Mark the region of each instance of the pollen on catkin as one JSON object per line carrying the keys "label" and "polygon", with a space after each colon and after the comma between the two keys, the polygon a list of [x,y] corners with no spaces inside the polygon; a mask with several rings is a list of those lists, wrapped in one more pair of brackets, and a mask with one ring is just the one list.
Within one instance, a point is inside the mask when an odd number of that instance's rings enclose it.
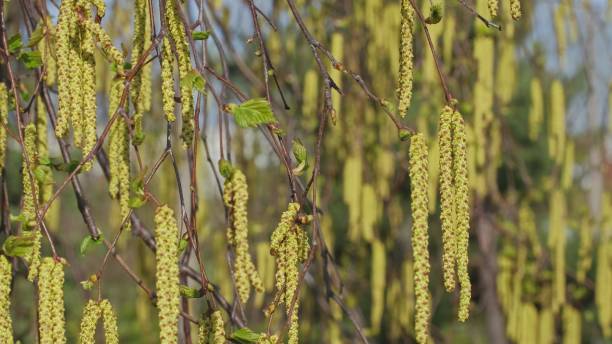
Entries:
{"label": "pollen on catkin", "polygon": [[[150,95],[151,91],[151,65],[147,63],[140,70],[133,80],[131,90],[131,96],[135,111],[133,116],[134,124],[134,144],[138,145],[143,142],[144,136],[142,122],[144,112],[149,111],[151,104],[151,99]],[[151,44],[151,32],[150,28],[151,24],[149,15],[148,0],[135,0],[135,7],[134,35],[131,63],[135,67]]]}
{"label": "pollen on catkin", "polygon": [[521,7],[520,0],[510,0],[510,11],[511,15],[514,20],[519,20],[521,16]]}
{"label": "pollen on catkin", "polygon": [[491,17],[497,17],[498,13],[499,5],[499,0],[488,0],[488,3],[487,1],[489,12]]}
{"label": "pollen on catkin", "polygon": [[298,328],[299,298],[296,301],[291,312],[292,303],[296,294],[299,275],[299,264],[306,260],[310,251],[310,246],[308,242],[308,237],[296,222],[297,217],[300,207],[299,203],[290,203],[287,210],[282,214],[281,219],[271,237],[271,253],[276,259],[276,272],[275,276],[276,284],[276,294],[275,298],[280,304],[284,303],[287,316],[291,315],[291,319],[288,334],[288,343],[294,344],[298,342]]}
{"label": "pollen on catkin", "polygon": [[[129,202],[130,196],[130,183],[129,140],[128,125],[124,116],[119,116],[112,125],[110,133],[109,144],[109,167],[110,173],[109,188],[109,192],[112,198],[119,200],[121,219],[122,222],[130,212]],[[117,109],[123,88],[123,83],[119,81],[112,83],[109,110],[110,113],[114,113]],[[131,225],[130,221],[125,221],[124,229],[131,230]]]}
{"label": "pollen on catkin", "polygon": [[89,300],[84,308],[83,313],[81,320],[79,338],[79,343],[84,344],[91,344],[95,343],[95,338],[96,328],[97,322],[101,314],[101,310],[97,301]]}
{"label": "pollen on catkin", "polygon": [[178,335],[178,324],[180,297],[179,284],[178,251],[178,230],[176,221],[174,217],[174,213],[168,206],[164,205],[156,208],[155,219],[156,228],[155,237],[157,241],[156,264],[156,275],[157,305],[159,318],[160,336],[161,342],[169,344],[177,343]]}
{"label": "pollen on catkin", "polygon": [[176,119],[174,112],[174,97],[175,93],[173,75],[173,58],[171,45],[168,37],[163,37],[162,52],[161,67],[162,97],[163,109],[167,122],[174,122]]}
{"label": "pollen on catkin", "polygon": [[230,225],[227,231],[228,242],[235,252],[234,269],[236,287],[242,303],[246,303],[249,298],[251,285],[259,292],[264,292],[263,284],[256,269],[249,252],[248,233],[247,205],[248,201],[248,188],[245,175],[239,169],[233,169],[229,178],[225,180],[223,195],[225,205],[227,206],[230,214]]}
{"label": "pollen on catkin", "polygon": [[443,272],[445,289],[450,292],[455,289],[455,274],[456,256],[455,252],[457,243],[456,238],[454,217],[455,207],[455,193],[453,173],[453,156],[452,119],[454,110],[450,106],[445,106],[440,114],[438,138],[440,150],[439,158],[440,172],[439,176],[440,194],[440,218],[442,231],[443,251]]}
{"label": "pollen on catkin", "polygon": [[40,342],[42,344],[61,344],[66,342],[65,333],[64,299],[63,294],[64,275],[63,264],[61,261],[57,261],[50,257],[46,257],[42,260],[38,282],[39,296],[38,300],[39,304],[38,311]]}
{"label": "pollen on catkin", "polygon": [[199,329],[199,344],[222,344],[226,343],[224,324],[222,316],[221,311],[217,310],[212,312],[209,317],[204,318],[201,322]]}
{"label": "pollen on catkin", "polygon": [[103,320],[104,330],[104,335],[106,344],[118,344],[119,342],[117,319],[116,315],[110,303],[107,299],[102,299],[99,306],[101,311],[101,315]]}
{"label": "pollen on catkin", "polygon": [[[49,158],[48,149],[48,142],[47,119],[45,106],[42,97],[38,96],[36,102],[37,113],[36,117],[37,145],[37,150],[38,160],[47,159]],[[53,173],[50,167],[42,165],[38,168],[45,173],[38,181],[39,187],[39,200],[41,204],[46,202],[53,196]]]}
{"label": "pollen on catkin", "polygon": [[11,264],[4,255],[0,255],[0,343],[13,344],[12,323],[10,309],[10,298],[12,275],[12,266]]}
{"label": "pollen on catkin", "polygon": [[417,343],[426,343],[429,336],[430,302],[430,296],[428,288],[430,267],[429,260],[428,243],[429,239],[428,232],[428,202],[427,198],[428,190],[428,166],[428,151],[424,136],[420,133],[417,133],[412,136],[410,146],[410,165],[409,170],[411,190],[412,230],[412,247],[414,263],[414,285],[416,302],[415,309],[415,332]]}
{"label": "pollen on catkin", "polygon": [[457,244],[456,253],[457,275],[461,289],[458,315],[459,321],[466,321],[469,315],[469,307],[471,296],[471,284],[468,269],[468,252],[469,240],[470,212],[469,197],[470,199],[467,160],[467,155],[466,134],[464,121],[462,116],[458,111],[454,111],[452,120],[453,128],[453,163],[455,190],[456,242]]}
{"label": "pollen on catkin", "polygon": [[25,219],[25,226],[26,232],[33,237],[33,244],[31,249],[24,258],[28,264],[28,279],[33,282],[38,274],[40,263],[41,234],[37,224],[37,220],[36,211],[39,200],[39,193],[38,184],[32,172],[38,164],[37,143],[37,135],[35,123],[29,123],[24,130],[24,150],[25,152],[22,163],[23,206],[22,213]]}
{"label": "pollen on catkin", "polygon": [[399,83],[397,91],[399,100],[398,109],[400,117],[404,117],[410,105],[412,96],[413,68],[413,43],[414,11],[410,3],[410,0],[401,0],[401,17],[400,40],[400,60]]}
{"label": "pollen on catkin", "polygon": [[[178,70],[179,72],[179,80],[185,80],[188,76],[192,69],[190,58],[190,54],[184,25],[183,25],[178,12],[181,9],[176,7],[175,1],[166,1],[166,21],[170,32],[170,37],[176,48]],[[192,89],[188,82],[180,82],[181,100],[182,128],[181,135],[184,145],[189,146],[192,144],[194,131],[193,106],[193,100]]]}
{"label": "pollen on catkin", "polygon": [[0,82],[0,170],[4,169],[6,154],[7,133],[6,128],[8,125],[8,94],[6,86],[4,83]]}

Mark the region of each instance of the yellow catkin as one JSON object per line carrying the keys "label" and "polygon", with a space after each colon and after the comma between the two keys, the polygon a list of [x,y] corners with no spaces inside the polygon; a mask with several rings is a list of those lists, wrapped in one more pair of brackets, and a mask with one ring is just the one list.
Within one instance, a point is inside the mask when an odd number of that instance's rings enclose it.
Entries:
{"label": "yellow catkin", "polygon": [[173,211],[168,206],[164,205],[156,208],[155,219],[156,230],[155,235],[157,241],[156,264],[156,275],[157,305],[159,318],[160,336],[161,342],[169,344],[177,343],[178,335],[178,323],[180,296],[179,286],[178,251],[178,235],[179,233]]}
{"label": "yellow catkin", "polygon": [[551,105],[550,112],[551,116],[549,122],[549,131],[548,136],[549,154],[553,160],[559,164],[563,161],[566,137],[565,128],[565,99],[563,85],[559,80],[554,80],[551,87]]}
{"label": "yellow catkin", "polygon": [[541,245],[538,236],[537,230],[537,226],[535,220],[535,216],[530,206],[527,202],[522,202],[519,208],[519,226],[521,230],[526,236],[531,246],[533,253],[536,257],[539,257],[541,253]]}
{"label": "yellow catkin", "polygon": [[[145,111],[150,111],[151,99],[150,95],[151,91],[151,63],[146,63],[132,81],[131,96],[135,111],[133,116],[134,124],[134,143],[137,145],[141,143],[144,138],[142,123],[142,119]],[[136,0],[135,5],[134,36],[131,60],[132,67],[137,65],[142,56],[151,44],[151,32],[150,28],[151,24],[149,15],[148,0]]]}
{"label": "yellow catkin", "polygon": [[71,37],[75,24],[76,17],[74,11],[74,0],[63,0],[61,4],[59,12],[56,34],[56,48],[58,75],[58,107],[56,133],[59,136],[64,136],[67,132],[69,128],[70,108],[73,99],[71,91],[71,86],[73,79],[73,73],[75,66],[71,66],[71,56],[76,53],[72,51],[71,44]]}
{"label": "yellow catkin", "polygon": [[117,318],[112,306],[108,300],[105,299],[100,301],[100,306],[101,314],[103,319],[104,331],[104,335],[106,344],[119,344],[118,328],[117,323]]}
{"label": "yellow catkin", "polygon": [[554,271],[553,282],[553,290],[552,309],[554,313],[557,313],[565,302],[566,289],[565,266],[565,254],[566,238],[565,234],[566,220],[566,205],[565,196],[561,190],[554,190],[550,196],[549,223],[549,229],[548,244],[551,250],[551,258]]}
{"label": "yellow catkin", "polygon": [[248,302],[251,285],[259,292],[264,292],[263,284],[256,269],[249,252],[248,233],[247,205],[248,201],[248,188],[245,175],[239,169],[234,169],[231,174],[230,178],[225,181],[223,197],[224,201],[230,212],[231,225],[227,231],[227,235],[229,243],[235,251],[234,272],[236,287],[241,300],[244,303]]}
{"label": "yellow catkin", "polygon": [[40,341],[41,344],[61,344],[66,342],[65,333],[64,299],[63,294],[64,275],[63,262],[54,260],[53,258],[47,257],[42,260],[38,282],[39,294],[38,300],[39,304],[38,312]]}
{"label": "yellow catkin", "polygon": [[85,20],[84,21],[85,30],[89,31],[99,44],[102,51],[106,56],[111,63],[115,64],[118,71],[122,71],[123,67],[123,56],[122,52],[113,45],[111,37],[108,34],[101,26],[90,18]]}
{"label": "yellow catkin", "polygon": [[[165,11],[167,25],[169,29],[170,36],[176,48],[177,60],[179,75],[179,80],[185,80],[192,71],[189,48],[187,41],[184,25],[183,25],[178,12],[181,9],[176,7],[176,2],[172,1],[166,1],[166,13]],[[184,145],[189,146],[192,144],[194,131],[193,104],[193,99],[191,86],[186,82],[180,82],[181,98],[182,130],[181,135]]]}
{"label": "yellow catkin", "polygon": [[401,16],[400,39],[400,61],[399,65],[400,69],[399,74],[399,83],[397,91],[399,101],[398,106],[398,110],[401,117],[404,117],[410,105],[412,96],[413,68],[413,41],[414,11],[410,3],[410,0],[401,0]]}
{"label": "yellow catkin", "polygon": [[384,310],[384,300],[386,280],[385,281],[386,265],[386,260],[385,247],[384,243],[377,239],[372,242],[371,274],[371,312],[370,317],[372,334],[377,334],[380,330],[380,326]]}
{"label": "yellow catkin", "polygon": [[539,317],[538,330],[538,344],[551,344],[555,342],[555,321],[553,311],[549,308],[545,308],[540,311]]}
{"label": "yellow catkin", "polygon": [[101,314],[101,310],[98,303],[93,300],[89,300],[84,308],[83,313],[81,320],[79,338],[79,343],[84,344],[95,344],[95,338],[96,328],[97,322]]}
{"label": "yellow catkin", "polygon": [[165,36],[163,39],[162,51],[161,68],[162,96],[163,110],[167,121],[172,122],[176,120],[174,113],[174,97],[175,93],[173,75],[173,62],[171,43]]}
{"label": "yellow catkin", "polygon": [[10,309],[10,298],[12,275],[12,265],[3,254],[0,258],[0,343],[13,344],[12,323]]}
{"label": "yellow catkin", "polygon": [[576,280],[580,283],[584,283],[586,279],[586,276],[592,265],[592,252],[593,248],[591,228],[591,222],[588,215],[584,215],[580,223],[579,230],[580,242],[578,254],[578,262],[576,272]]}
{"label": "yellow catkin", "polygon": [[543,93],[541,83],[538,78],[532,78],[530,87],[531,97],[531,104],[530,108],[528,121],[529,125],[528,134],[529,132],[529,138],[533,141],[537,140],[539,135],[544,118],[543,97]]}
{"label": "yellow catkin", "polygon": [[573,177],[575,158],[575,145],[572,140],[568,140],[565,150],[565,155],[563,160],[563,164],[561,174],[561,186],[564,190],[568,190],[572,185],[573,181]]}
{"label": "yellow catkin", "polygon": [[411,188],[412,230],[412,247],[414,259],[414,285],[416,301],[415,326],[415,332],[417,343],[426,343],[429,336],[429,322],[431,310],[430,294],[428,289],[430,268],[428,246],[429,239],[428,232],[428,224],[427,220],[428,214],[427,185],[428,177],[427,159],[428,149],[423,134],[418,133],[411,137],[410,152],[410,166],[409,171]]}
{"label": "yellow catkin", "polygon": [[288,335],[288,343],[293,344],[297,344],[298,340],[298,325],[299,299],[297,299],[291,312],[291,305],[298,287],[299,264],[307,259],[310,249],[306,233],[299,227],[295,221],[300,207],[299,203],[290,203],[287,210],[282,214],[280,222],[272,234],[271,239],[271,254],[276,257],[276,264],[277,268],[275,276],[277,290],[275,298],[280,304],[284,303],[287,316],[291,313],[291,319]]}
{"label": "yellow catkin", "polygon": [[222,344],[226,343],[225,327],[222,315],[220,310],[216,310],[208,316],[203,318],[200,323],[199,330],[199,344]]}
{"label": "yellow catkin", "polygon": [[[130,180],[129,141],[128,124],[123,116],[119,116],[112,125],[110,133],[109,144],[109,168],[110,172],[109,191],[111,197],[119,200],[121,219],[122,222],[130,212],[129,202],[130,196]],[[116,111],[123,88],[123,83],[119,81],[112,83],[111,90],[109,112],[113,113]],[[130,230],[132,225],[129,220],[125,222],[124,228]]]}
{"label": "yellow catkin", "polygon": [[471,295],[471,284],[468,271],[468,254],[469,238],[470,216],[470,208],[469,201],[470,197],[467,164],[467,152],[465,127],[463,118],[460,113],[456,111],[453,114],[452,122],[453,126],[453,166],[455,189],[455,201],[456,231],[455,238],[457,244],[456,251],[457,276],[460,286],[460,296],[458,316],[460,321],[466,321],[469,315],[469,307]]}
{"label": "yellow catkin", "polygon": [[0,171],[4,168],[6,156],[7,133],[6,128],[8,125],[8,92],[5,84],[0,81]]}
{"label": "yellow catkin", "polygon": [[612,298],[612,288],[610,288],[612,281],[612,253],[612,199],[609,195],[605,195],[603,203],[602,216],[603,214],[602,224],[598,241],[596,274],[595,283],[595,302],[597,306],[598,320],[603,333],[604,337],[608,338],[612,337],[612,305],[610,301]]}
{"label": "yellow catkin", "polygon": [[499,0],[488,0],[487,4],[488,6],[489,12],[492,18],[493,17],[497,17],[498,13],[499,5]]}
{"label": "yellow catkin", "polygon": [[440,183],[440,218],[442,230],[443,250],[443,265],[444,285],[447,291],[451,291],[455,289],[455,268],[457,243],[455,235],[454,211],[455,206],[454,201],[455,194],[453,172],[453,156],[452,133],[452,124],[453,110],[450,106],[445,106],[440,114],[438,138],[440,150],[439,162],[440,168],[439,185]]}
{"label": "yellow catkin", "polygon": [[521,7],[520,0],[510,0],[510,13],[512,17],[515,21],[520,19],[521,15]]}
{"label": "yellow catkin", "polygon": [[39,200],[39,187],[33,172],[38,164],[37,143],[37,135],[35,123],[29,123],[24,130],[24,148],[25,154],[22,161],[22,174],[23,196],[22,214],[25,219],[25,227],[29,233],[33,236],[34,241],[31,249],[24,258],[28,264],[28,279],[33,282],[38,274],[40,264],[41,234],[37,224],[36,211]]}
{"label": "yellow catkin", "polygon": [[[81,116],[82,118],[82,141],[80,147],[84,156],[92,150],[97,141],[96,132],[96,85],[95,78],[96,69],[95,65],[93,33],[89,30],[85,30],[82,35],[84,41],[81,43],[82,53],[81,86],[82,98]],[[89,170],[92,166],[90,161],[83,166],[83,170]]]}
{"label": "yellow catkin", "polygon": [[563,306],[563,314],[562,318],[563,322],[563,344],[581,344],[581,314],[579,310],[568,304]]}
{"label": "yellow catkin", "polygon": [[[37,153],[39,161],[49,158],[48,149],[48,133],[46,111],[42,97],[38,96],[36,105],[37,111],[36,120],[37,142]],[[46,202],[53,196],[53,174],[51,169],[46,166],[40,166],[44,174],[42,180],[39,180],[39,189],[40,191],[39,200],[41,204]]]}

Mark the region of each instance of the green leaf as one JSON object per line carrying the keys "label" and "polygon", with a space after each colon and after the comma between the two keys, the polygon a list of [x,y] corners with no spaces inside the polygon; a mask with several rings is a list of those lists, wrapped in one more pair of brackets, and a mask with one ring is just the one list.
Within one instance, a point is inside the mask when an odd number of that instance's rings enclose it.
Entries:
{"label": "green leaf", "polygon": [[48,171],[48,167],[43,165],[38,165],[34,170],[34,175],[36,179],[39,183],[45,183],[47,180]]}
{"label": "green leaf", "polygon": [[23,45],[20,34],[17,34],[8,39],[8,51],[11,55],[12,54],[19,52],[23,46]]}
{"label": "green leaf", "polygon": [[129,199],[128,206],[133,209],[136,209],[141,207],[146,203],[146,199],[142,197],[133,197]]}
{"label": "green leaf", "polygon": [[35,47],[42,39],[44,36],[43,32],[44,24],[41,20],[37,26],[35,30],[31,33],[28,43],[27,47],[31,48]]}
{"label": "green leaf", "polygon": [[52,165],[52,161],[49,157],[45,156],[41,157],[39,157],[39,162],[38,160],[39,165],[49,166]]}
{"label": "green leaf", "polygon": [[187,74],[184,78],[181,79],[181,86],[190,88],[195,89],[200,92],[203,93],[205,88],[205,81],[202,77],[196,70],[192,70],[191,72]]}
{"label": "green leaf", "polygon": [[27,220],[24,214],[22,213],[18,214],[20,215],[10,215],[10,221],[14,222],[18,222],[23,223],[27,221]]}
{"label": "green leaf", "polygon": [[181,238],[179,242],[178,249],[179,256],[187,247],[188,243],[189,243],[187,239]]}
{"label": "green leaf", "polygon": [[21,235],[17,236],[12,235],[8,237],[3,244],[2,249],[7,256],[17,257],[21,257],[26,256],[30,253],[33,247],[35,239],[35,232],[23,232]]}
{"label": "green leaf", "polygon": [[209,38],[210,32],[208,31],[197,31],[192,33],[192,38],[195,40],[205,40]]}
{"label": "green leaf", "polygon": [[244,327],[234,332],[231,337],[232,340],[237,341],[241,343],[257,343],[261,336],[261,334],[257,333],[246,327]]}
{"label": "green leaf", "polygon": [[180,294],[184,297],[189,298],[199,298],[203,296],[203,292],[200,290],[186,286],[187,285],[182,285],[179,285]]}
{"label": "green leaf", "polygon": [[224,178],[230,178],[232,174],[234,169],[230,162],[229,161],[224,159],[220,159],[218,163],[219,170],[221,174]]}
{"label": "green leaf", "polygon": [[308,167],[308,154],[306,149],[299,139],[295,139],[293,142],[292,151],[295,158],[298,164],[294,169],[293,167],[293,173],[296,175],[301,175]]}
{"label": "green leaf", "polygon": [[228,111],[234,115],[236,124],[243,128],[252,127],[258,126],[256,125],[278,123],[267,100],[261,98],[256,99],[251,99],[246,101],[239,105],[233,104],[229,104],[227,107]]}
{"label": "green leaf", "polygon": [[407,129],[402,128],[402,129],[399,130],[398,134],[401,141],[407,141],[411,138],[412,132]]}
{"label": "green leaf", "polygon": [[430,13],[429,17],[424,20],[428,24],[436,24],[440,22],[442,18],[442,9],[440,5],[441,4],[433,4],[430,9]]}
{"label": "green leaf", "polygon": [[80,253],[83,257],[89,249],[94,246],[99,245],[103,242],[103,238],[101,234],[100,233],[100,237],[98,239],[94,239],[93,237],[89,235],[84,238],[81,242],[80,249]]}
{"label": "green leaf", "polygon": [[53,168],[54,167],[57,171],[72,173],[76,168],[79,165],[80,161],[76,160],[72,160],[68,163],[61,162],[54,164]]}

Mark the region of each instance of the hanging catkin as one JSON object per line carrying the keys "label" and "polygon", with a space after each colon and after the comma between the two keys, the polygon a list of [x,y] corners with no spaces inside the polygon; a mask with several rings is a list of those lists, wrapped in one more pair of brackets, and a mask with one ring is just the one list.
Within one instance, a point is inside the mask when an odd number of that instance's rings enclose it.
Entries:
{"label": "hanging catkin", "polygon": [[280,304],[284,303],[287,316],[291,313],[291,322],[288,334],[288,343],[297,344],[298,340],[298,323],[299,297],[296,301],[292,313],[291,308],[293,299],[297,290],[299,270],[299,264],[307,259],[310,249],[308,238],[305,232],[297,225],[296,221],[300,205],[297,203],[290,203],[287,210],[282,214],[280,222],[272,234],[271,239],[270,252],[276,259],[276,272],[275,276],[276,286],[276,294],[275,298]]}
{"label": "hanging catkin", "polygon": [[521,15],[521,7],[520,0],[510,0],[510,13],[512,17],[515,21],[520,19]]}
{"label": "hanging catkin", "polygon": [[557,189],[552,191],[550,197],[549,224],[548,247],[552,250],[551,255],[552,263],[554,271],[553,284],[553,289],[552,310],[555,314],[560,311],[561,307],[565,302],[566,289],[565,266],[565,252],[566,238],[565,233],[566,203],[565,196],[562,191]]}
{"label": "hanging catkin", "polygon": [[171,45],[169,40],[165,35],[163,39],[162,52],[161,67],[162,97],[163,109],[167,122],[173,122],[177,119],[174,114],[174,97],[175,93],[173,75],[173,58]]}
{"label": "hanging catkin", "polygon": [[236,287],[241,300],[244,304],[248,301],[252,285],[259,293],[264,291],[263,284],[256,269],[249,252],[248,233],[247,205],[248,201],[248,188],[245,175],[239,169],[233,169],[230,176],[225,180],[223,195],[224,201],[229,210],[230,216],[230,226],[227,230],[227,234],[228,242],[235,252],[234,271]]}
{"label": "hanging catkin", "polygon": [[[139,145],[144,140],[144,136],[142,124],[142,119],[145,112],[150,110],[151,102],[151,64],[149,63],[143,65],[139,72],[133,79],[131,89],[131,96],[135,111],[133,116],[134,124],[134,144]],[[135,0],[135,7],[134,35],[131,62],[135,67],[151,44],[151,23],[149,13],[148,0]]]}
{"label": "hanging catkin", "polygon": [[159,318],[160,338],[162,343],[170,344],[177,343],[178,335],[178,323],[180,296],[179,286],[178,251],[178,235],[179,233],[173,211],[168,206],[164,205],[156,208],[155,219],[155,224],[156,228],[155,237],[157,241],[156,264],[156,275],[157,305]]}
{"label": "hanging catkin", "polygon": [[456,239],[454,216],[455,208],[454,201],[455,193],[453,173],[452,119],[454,110],[451,107],[445,106],[440,114],[438,139],[440,150],[439,162],[440,168],[439,185],[440,183],[440,218],[442,230],[443,250],[443,266],[444,284],[447,291],[453,291],[455,288],[455,270],[457,242]]}
{"label": "hanging catkin", "polygon": [[12,275],[12,266],[11,264],[4,255],[0,255],[0,343],[13,344],[12,323],[10,311],[10,298]]}
{"label": "hanging catkin", "polygon": [[491,17],[497,17],[498,13],[499,5],[499,0],[488,0],[488,3],[487,1],[489,12]]}
{"label": "hanging catkin", "polygon": [[456,253],[457,275],[461,289],[460,294],[458,317],[460,321],[466,321],[469,315],[469,307],[471,295],[471,284],[469,276],[468,267],[469,228],[470,224],[469,186],[467,164],[467,156],[466,135],[464,121],[462,116],[458,111],[454,111],[452,119],[453,135],[453,166],[455,193],[455,206],[456,228],[455,239],[457,244],[456,249]]}
{"label": "hanging catkin", "polygon": [[568,304],[563,306],[563,313],[562,317],[563,323],[563,344],[581,344],[581,314],[579,310]]}
{"label": "hanging catkin", "polygon": [[83,313],[81,320],[80,330],[79,337],[79,343],[84,344],[91,344],[95,343],[95,338],[96,328],[97,322],[100,316],[101,312],[99,305],[95,300],[89,300],[84,308]]}
{"label": "hanging catkin", "polygon": [[119,344],[118,333],[117,318],[112,306],[108,300],[105,299],[100,301],[100,305],[101,313],[103,319],[104,331],[104,335],[106,344]]}
{"label": "hanging catkin", "polygon": [[386,256],[384,243],[377,239],[374,239],[372,243],[371,274],[371,312],[370,317],[372,334],[379,333],[384,310],[384,298],[386,287]]}
{"label": "hanging catkin", "polygon": [[550,157],[559,165],[564,160],[564,152],[566,139],[565,126],[565,102],[564,89],[562,83],[558,80],[553,80],[551,88],[551,101],[549,127],[548,137],[549,153]]}
{"label": "hanging catkin", "polygon": [[529,116],[528,120],[529,126],[528,132],[529,134],[529,138],[533,141],[537,140],[539,135],[544,118],[543,95],[541,83],[539,79],[534,77],[531,81],[530,89],[531,95],[531,104],[529,112]]}
{"label": "hanging catkin", "polygon": [[428,225],[427,221],[428,213],[427,187],[428,177],[427,159],[428,149],[423,134],[417,133],[412,136],[410,147],[410,170],[409,168],[411,191],[411,205],[413,225],[412,228],[412,245],[414,264],[414,284],[416,301],[415,328],[416,339],[418,343],[426,343],[429,336],[429,323],[431,302],[428,289],[430,268],[428,246]]}
{"label": "hanging catkin", "polygon": [[580,283],[584,283],[586,279],[586,276],[592,265],[592,253],[593,247],[591,234],[591,222],[588,215],[585,214],[581,220],[579,228],[580,244],[578,254],[578,260],[576,274],[576,280]]}
{"label": "hanging catkin", "polygon": [[8,92],[5,84],[0,81],[0,172],[4,169],[6,154],[7,133],[6,128],[8,125]]}
{"label": "hanging catkin", "polygon": [[[129,202],[130,196],[130,183],[129,140],[128,126],[126,120],[123,116],[118,116],[112,125],[110,133],[109,144],[109,167],[110,173],[109,188],[109,192],[112,198],[119,200],[121,219],[122,222],[130,212]],[[123,83],[119,81],[115,81],[111,86],[110,96],[109,113],[113,114],[118,110],[119,102],[123,88]],[[128,219],[123,227],[127,230],[131,230],[131,223]]]}
{"label": "hanging catkin", "polygon": [[50,257],[46,257],[42,260],[38,282],[39,295],[38,300],[39,304],[38,311],[40,342],[42,344],[60,344],[66,342],[65,334],[64,301],[63,293],[64,275],[63,264],[61,261],[57,261]]}
{"label": "hanging catkin", "polygon": [[203,319],[201,321],[199,329],[199,344],[222,344],[226,343],[224,324],[222,316],[221,311],[217,310],[210,314],[210,316]]}
{"label": "hanging catkin", "polygon": [[28,264],[28,279],[33,282],[38,274],[40,263],[41,235],[40,231],[37,225],[36,211],[39,200],[39,188],[35,178],[33,172],[38,164],[37,143],[37,135],[35,123],[29,123],[24,130],[24,156],[22,162],[23,207],[22,214],[25,217],[24,228],[33,238],[33,244],[31,249],[24,258]]}
{"label": "hanging catkin", "polygon": [[612,252],[612,199],[609,194],[605,194],[602,203],[602,224],[598,241],[596,274],[595,287],[595,302],[597,306],[597,311],[600,328],[601,328],[605,338],[610,338],[612,335],[612,305],[610,301],[612,298],[612,288],[609,287],[612,283],[612,255],[609,253]]}
{"label": "hanging catkin", "polygon": [[399,116],[404,117],[410,105],[412,96],[413,70],[413,38],[414,16],[414,11],[409,0],[401,0],[401,17],[400,40],[400,60],[399,83],[397,91],[399,102],[398,106]]}
{"label": "hanging catkin", "polygon": [[169,31],[171,39],[176,49],[179,79],[179,83],[181,92],[181,103],[182,125],[181,137],[185,146],[192,145],[194,129],[193,104],[192,89],[188,82],[183,82],[188,76],[192,69],[191,65],[189,47],[187,41],[185,30],[179,15],[180,8],[176,8],[176,1],[166,1],[166,21]]}

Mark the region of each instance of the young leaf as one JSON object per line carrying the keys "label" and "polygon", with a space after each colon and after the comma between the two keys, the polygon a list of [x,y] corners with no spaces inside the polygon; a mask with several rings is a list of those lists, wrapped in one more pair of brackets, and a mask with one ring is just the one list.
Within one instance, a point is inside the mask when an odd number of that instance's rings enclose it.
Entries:
{"label": "young leaf", "polygon": [[2,249],[4,253],[8,256],[17,257],[21,257],[25,256],[31,252],[34,242],[35,237],[33,232],[23,232],[21,235],[17,236],[12,235],[8,237],[3,244]]}
{"label": "young leaf", "polygon": [[88,234],[81,242],[80,249],[80,253],[83,257],[89,249],[93,246],[101,244],[103,240],[102,239],[102,235],[97,239],[95,239],[89,235]]}
{"label": "young leaf", "polygon": [[17,34],[8,39],[8,51],[11,55],[20,51],[23,45],[20,34]]}
{"label": "young leaf", "polygon": [[35,47],[42,39],[44,37],[43,33],[43,29],[44,25],[41,21],[37,26],[35,30],[31,33],[28,43],[27,47],[31,48]]}
{"label": "young leaf", "polygon": [[143,206],[146,202],[146,199],[142,197],[133,197],[129,199],[128,206],[133,209],[139,208]]}
{"label": "young leaf", "polygon": [[233,104],[228,104],[227,109],[235,118],[236,124],[243,128],[252,127],[258,126],[256,125],[278,123],[267,100],[261,98],[256,99],[251,99],[246,101],[239,105]]}
{"label": "young leaf", "polygon": [[195,40],[205,40],[209,38],[210,32],[206,31],[197,31],[192,33],[192,38]]}
{"label": "young leaf", "polygon": [[231,339],[240,343],[245,343],[243,344],[252,343],[257,343],[261,336],[261,334],[257,333],[246,327],[244,327],[232,333]]}
{"label": "young leaf", "polygon": [[199,298],[203,296],[203,292],[200,290],[186,286],[187,285],[182,285],[179,285],[180,294],[185,297],[188,298]]}

